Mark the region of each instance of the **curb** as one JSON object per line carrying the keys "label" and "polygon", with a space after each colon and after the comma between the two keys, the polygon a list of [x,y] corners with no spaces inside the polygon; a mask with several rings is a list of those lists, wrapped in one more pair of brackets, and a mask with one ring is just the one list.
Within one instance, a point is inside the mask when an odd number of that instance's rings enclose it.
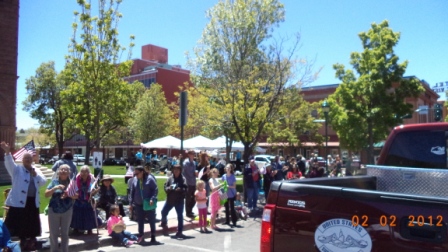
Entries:
{"label": "curb", "polygon": [[[115,245],[120,246],[118,241],[115,240],[111,237],[107,235],[103,235],[90,235],[89,237],[85,237],[84,242],[77,243],[69,245],[69,251],[73,252],[89,250],[96,249],[107,246]],[[183,231],[194,229],[198,227],[198,223],[195,223],[195,221],[184,221]],[[177,232],[177,219],[173,219],[173,221],[176,225],[168,228],[169,234]],[[160,223],[156,223],[156,237],[163,236],[163,230],[159,227]],[[144,232],[144,238],[146,239],[150,238],[150,230]],[[224,222],[225,218],[219,217],[221,218],[216,219],[216,223],[220,224]],[[42,249],[38,250],[44,252],[50,251],[50,246]],[[145,223],[145,227],[147,227],[147,223]],[[143,244],[147,243],[145,241]],[[134,234],[136,233],[130,232]]]}

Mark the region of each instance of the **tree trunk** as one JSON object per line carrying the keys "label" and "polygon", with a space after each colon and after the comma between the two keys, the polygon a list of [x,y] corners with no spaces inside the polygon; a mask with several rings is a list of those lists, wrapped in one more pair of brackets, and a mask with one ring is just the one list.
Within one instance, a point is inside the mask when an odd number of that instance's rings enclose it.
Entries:
{"label": "tree trunk", "polygon": [[58,154],[59,158],[60,158],[63,152],[64,146],[64,135],[63,128],[62,124],[57,123],[56,126],[56,141],[58,145]]}
{"label": "tree trunk", "polygon": [[90,134],[87,133],[86,136],[86,152],[85,159],[86,157],[85,164],[88,164],[88,158],[90,157],[91,145]]}
{"label": "tree trunk", "polygon": [[244,146],[243,161],[244,165],[243,163],[242,173],[243,171],[243,188],[244,202],[248,203],[247,202],[247,192],[244,177],[244,172],[246,167],[249,163],[249,158],[252,154],[252,149],[250,146],[251,143],[249,143],[243,142]]}
{"label": "tree trunk", "polygon": [[374,164],[374,148],[373,143],[374,145],[373,134],[373,124],[370,118],[367,120],[368,132],[368,143],[367,156],[367,160],[368,164]]}

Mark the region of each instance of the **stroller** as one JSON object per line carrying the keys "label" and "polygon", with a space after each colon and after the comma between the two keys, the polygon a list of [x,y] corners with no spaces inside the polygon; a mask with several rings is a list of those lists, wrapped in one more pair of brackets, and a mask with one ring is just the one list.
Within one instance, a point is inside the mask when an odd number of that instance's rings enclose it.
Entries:
{"label": "stroller", "polygon": [[[235,201],[235,206],[234,204],[235,210],[237,214],[238,219],[247,220],[248,214],[248,212],[246,207],[242,202],[244,201],[236,200]],[[242,195],[241,197],[239,193],[237,193],[237,199],[239,196],[242,200]]]}

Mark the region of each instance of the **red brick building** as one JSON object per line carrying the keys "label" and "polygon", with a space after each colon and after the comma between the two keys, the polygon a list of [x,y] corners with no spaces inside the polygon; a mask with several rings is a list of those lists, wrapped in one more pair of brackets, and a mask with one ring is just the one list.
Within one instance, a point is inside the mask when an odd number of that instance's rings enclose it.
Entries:
{"label": "red brick building", "polygon": [[[180,91],[179,87],[190,81],[190,71],[183,69],[178,65],[168,65],[168,49],[150,44],[141,47],[141,59],[133,59],[130,77],[123,78],[130,83],[137,81],[142,82],[146,88],[150,88],[152,84],[156,83],[161,85],[168,103],[178,102],[178,98],[173,94]],[[104,157],[127,157],[131,152],[135,154],[140,147],[138,143],[133,143],[130,139],[125,143],[120,143],[116,145],[104,147]],[[78,141],[73,141],[73,139],[66,142],[64,148],[80,153],[85,154],[85,142],[82,136],[80,136]],[[166,151],[163,151],[166,155]]]}
{"label": "red brick building", "polygon": [[[14,149],[15,143],[16,119],[17,87],[17,67],[18,45],[19,6],[19,0],[4,0],[0,2],[0,88],[0,141],[4,141],[10,144]],[[0,183],[5,183],[10,182],[10,176],[6,174],[6,169],[4,166],[4,153],[0,148]]]}
{"label": "red brick building", "polygon": [[133,60],[134,62],[131,71],[131,75],[125,78],[125,80],[131,83],[137,80],[141,82],[148,88],[154,83],[157,83],[161,85],[168,103],[177,102],[178,98],[174,94],[175,92],[179,92],[179,86],[183,86],[185,82],[190,82],[190,71],[183,69],[178,65],[168,65],[168,49],[149,44],[142,46],[142,58]]}
{"label": "red brick building", "polygon": [[[418,98],[408,98],[404,101],[413,105],[413,111],[415,111],[410,119],[405,119],[403,124],[417,123],[434,122],[434,110],[432,109],[437,102],[439,95],[432,90],[429,85],[423,80],[420,81],[425,90]],[[260,147],[268,147],[268,152],[285,156],[301,154],[309,157],[311,153],[317,153],[321,156],[325,156],[325,143],[320,146],[316,143],[312,142],[303,142],[301,147],[289,147],[280,143],[275,144],[265,143],[260,143]],[[301,92],[303,95],[305,100],[309,102],[323,102],[327,97],[335,92],[339,84],[331,84],[327,85],[304,87]],[[339,146],[339,140],[336,132],[332,130],[331,125],[328,125],[328,154],[333,156],[338,155],[343,156],[348,155],[348,150],[345,150]],[[318,133],[324,136],[325,134],[325,125],[323,122],[321,127],[318,132]],[[443,106],[443,119],[446,115],[446,108]],[[362,158],[362,153],[354,153]],[[443,101],[438,103],[443,103]]]}

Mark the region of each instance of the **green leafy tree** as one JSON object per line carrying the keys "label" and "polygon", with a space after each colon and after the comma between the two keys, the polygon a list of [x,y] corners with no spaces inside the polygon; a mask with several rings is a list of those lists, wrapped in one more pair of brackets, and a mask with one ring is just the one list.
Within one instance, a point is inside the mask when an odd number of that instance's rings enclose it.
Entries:
{"label": "green leafy tree", "polygon": [[247,161],[258,141],[267,123],[273,120],[283,102],[284,90],[287,85],[301,85],[310,81],[316,76],[310,75],[312,63],[302,60],[297,60],[296,53],[299,39],[298,35],[292,42],[292,46],[288,52],[283,48],[286,40],[272,38],[274,28],[284,20],[284,6],[278,0],[222,0],[206,13],[210,20],[203,32],[202,38],[199,44],[195,49],[196,60],[190,60],[190,65],[192,69],[192,83],[210,89],[204,94],[208,96],[211,106],[217,106],[223,116],[219,124],[224,125],[236,134],[236,138],[245,145],[244,158]]}
{"label": "green leafy tree", "polygon": [[407,97],[416,97],[423,92],[423,88],[418,80],[414,78],[403,78],[408,62],[397,63],[399,59],[393,50],[400,38],[400,33],[391,30],[387,21],[377,24],[373,23],[370,30],[359,34],[364,49],[361,53],[352,52],[350,63],[355,71],[346,70],[342,64],[335,64],[336,76],[343,82],[330,97],[328,101],[330,105],[329,120],[333,129],[338,133],[340,144],[350,150],[359,150],[367,147],[367,157],[369,163],[374,163],[373,144],[384,139],[392,127],[402,123],[402,117],[407,114],[412,114],[412,105],[405,102]]}
{"label": "green leafy tree", "polygon": [[67,83],[62,73],[58,74],[55,68],[54,62],[51,61],[46,63],[42,63],[38,68],[35,75],[25,80],[28,97],[23,102],[24,110],[30,113],[30,116],[38,121],[41,126],[41,129],[49,135],[53,135],[58,146],[59,153],[63,153],[63,148],[65,140],[65,130],[64,125],[70,115],[64,109],[65,100],[61,98],[61,92],[67,88]]}
{"label": "green leafy tree", "polygon": [[[187,104],[188,116],[187,123],[184,127],[184,137],[187,139],[199,135],[203,135],[207,137],[213,138],[218,136],[223,133],[219,131],[218,126],[216,120],[215,120],[217,116],[222,118],[222,114],[218,111],[214,110],[212,106],[210,106],[210,101],[206,92],[209,90],[201,86],[195,87],[187,84],[180,88],[181,93],[183,91],[187,92],[188,106]],[[174,111],[179,111],[179,103],[171,104],[171,109]],[[175,128],[179,128],[179,120],[176,116],[175,123],[178,126]],[[180,101],[180,91],[174,94],[179,97]]]}
{"label": "green leafy tree", "polygon": [[131,111],[131,115],[130,126],[136,141],[145,142],[168,135],[171,131],[171,122],[174,116],[168,105],[161,85],[157,84],[153,84],[150,88],[145,91],[138,99],[135,110]]}
{"label": "green leafy tree", "polygon": [[[126,126],[126,120],[133,106],[133,87],[121,78],[129,75],[132,62],[130,58],[130,49],[127,61],[120,63],[121,55],[126,49],[119,44],[118,37],[118,25],[121,15],[118,11],[121,0],[98,0],[98,16],[92,16],[92,7],[90,1],[77,0],[81,8],[81,13],[75,12],[76,21],[73,25],[74,33],[69,49],[70,53],[67,57],[67,74],[71,80],[67,90],[62,93],[68,101],[68,110],[72,117],[74,125],[87,138],[86,149],[86,160],[88,160],[91,147],[100,147],[102,138],[112,131],[121,126]],[[134,45],[131,41],[130,48]],[[79,37],[77,34],[80,30]]]}
{"label": "green leafy tree", "polygon": [[[193,86],[186,85],[180,89],[182,91],[186,91],[188,95],[188,118],[187,123],[184,127],[184,138],[190,138],[198,135],[202,135],[212,139],[223,135],[227,137],[226,148],[227,159],[229,159],[230,151],[232,146],[232,142],[237,138],[229,118],[229,114],[222,109],[226,108],[220,105],[219,101],[216,98],[213,90],[203,85]],[[179,105],[173,103],[171,107],[173,111],[179,111]],[[178,125],[178,118],[176,118],[175,124]],[[175,94],[179,96],[179,92]]]}
{"label": "green leafy tree", "polygon": [[303,96],[299,95],[300,91],[297,87],[293,86],[285,89],[285,94],[283,106],[281,106],[277,114],[277,118],[272,122],[266,125],[266,131],[268,136],[268,141],[273,143],[283,142],[292,147],[300,147],[304,142],[309,141],[321,142],[322,138],[317,132],[321,126],[313,121],[317,118],[312,116],[312,112],[318,109],[319,103],[309,103],[303,99]]}
{"label": "green leafy tree", "polygon": [[43,147],[50,145],[50,146],[54,144],[55,143],[53,135],[48,135],[47,131],[43,131],[43,128],[37,128],[31,127],[25,131],[26,136],[25,137],[24,144],[30,142],[28,141],[34,140],[35,146],[36,148]]}

